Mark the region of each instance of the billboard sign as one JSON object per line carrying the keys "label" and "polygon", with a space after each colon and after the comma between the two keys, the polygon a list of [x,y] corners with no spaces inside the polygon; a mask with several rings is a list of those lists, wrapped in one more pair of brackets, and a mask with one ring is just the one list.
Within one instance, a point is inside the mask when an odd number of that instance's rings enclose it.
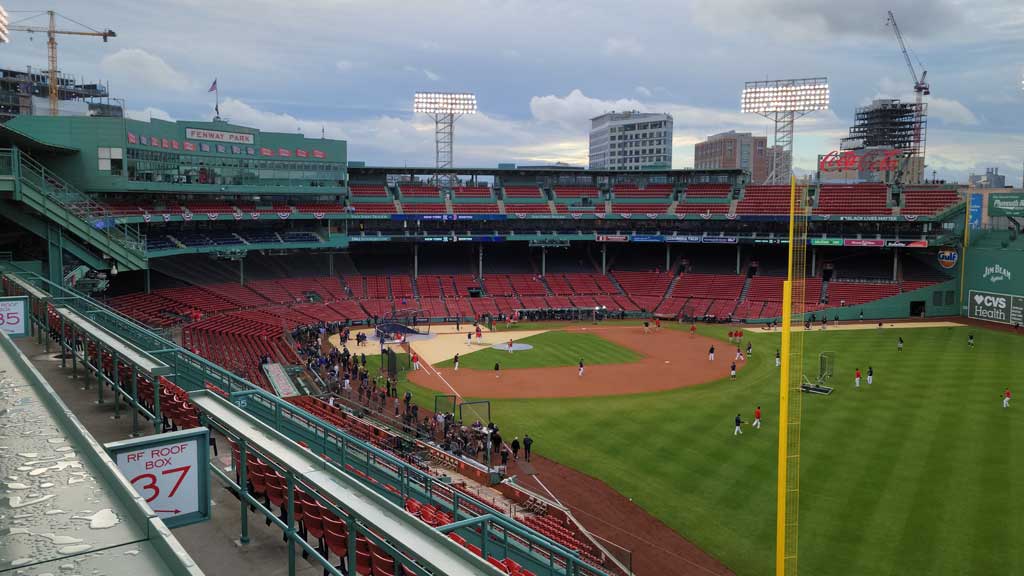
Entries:
{"label": "billboard sign", "polygon": [[880,239],[844,239],[843,244],[846,247],[885,247],[885,241]]}
{"label": "billboard sign", "polygon": [[1024,297],[984,291],[970,290],[968,304],[968,317],[983,320],[1006,324],[1020,324],[1024,315]]}
{"label": "billboard sign", "polygon": [[210,514],[209,467],[209,430],[204,427],[195,428],[131,439],[106,444],[105,448],[133,489],[168,527],[175,527],[207,520]]}
{"label": "billboard sign", "polygon": [[186,128],[186,138],[193,140],[201,140],[245,144],[254,144],[254,138],[253,134],[192,128]]}
{"label": "billboard sign", "polygon": [[969,197],[969,226],[972,231],[980,228],[982,223],[983,201],[983,194],[977,193],[972,193]]}
{"label": "billboard sign", "polygon": [[899,158],[903,151],[898,149],[889,150],[868,150],[861,154],[857,154],[854,150],[840,151],[836,149],[821,157],[819,161],[819,171],[824,172],[841,172],[851,170],[877,172],[885,172],[897,170],[899,163]]}
{"label": "billboard sign", "polygon": [[945,269],[950,270],[956,267],[959,259],[959,254],[957,250],[952,248],[938,250],[937,259],[941,267]]}
{"label": "billboard sign", "polygon": [[997,216],[1024,217],[1024,193],[989,193],[989,216]]}
{"label": "billboard sign", "polygon": [[629,236],[625,235],[609,235],[599,234],[595,236],[596,242],[629,242]]}

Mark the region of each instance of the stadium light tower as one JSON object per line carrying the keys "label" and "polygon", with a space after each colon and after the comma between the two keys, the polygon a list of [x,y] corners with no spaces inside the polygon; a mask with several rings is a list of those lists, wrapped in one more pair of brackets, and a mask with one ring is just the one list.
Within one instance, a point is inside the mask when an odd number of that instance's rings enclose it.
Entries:
{"label": "stadium light tower", "polygon": [[741,112],[746,113],[756,113],[774,122],[774,145],[771,162],[771,170],[765,184],[788,184],[792,173],[793,133],[795,120],[811,112],[828,109],[830,101],[828,79],[824,77],[746,82],[741,97]]}
{"label": "stadium light tower", "polygon": [[[425,113],[435,121],[435,145],[436,169],[453,168],[453,149],[454,127],[455,120],[464,115],[477,113],[477,104],[476,95],[471,93],[421,92],[415,92],[413,105],[414,113]],[[436,178],[442,179],[439,173]]]}

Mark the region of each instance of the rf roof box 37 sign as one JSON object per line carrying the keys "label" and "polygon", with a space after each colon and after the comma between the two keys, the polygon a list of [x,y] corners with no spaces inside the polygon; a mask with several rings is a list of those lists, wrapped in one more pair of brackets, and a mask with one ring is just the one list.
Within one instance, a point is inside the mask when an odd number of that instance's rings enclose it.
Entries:
{"label": "rf roof box 37 sign", "polygon": [[210,506],[208,461],[209,457],[209,432],[207,428],[201,427],[105,444],[106,450],[138,495],[144,499],[155,514],[170,528],[207,520]]}

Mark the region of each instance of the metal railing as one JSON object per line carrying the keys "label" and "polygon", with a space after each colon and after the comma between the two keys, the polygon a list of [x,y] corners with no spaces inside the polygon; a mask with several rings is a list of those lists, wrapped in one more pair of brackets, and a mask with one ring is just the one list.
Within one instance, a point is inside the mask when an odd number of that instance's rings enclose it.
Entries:
{"label": "metal railing", "polygon": [[18,165],[18,174],[20,179],[52,201],[58,204],[97,231],[105,235],[111,240],[137,253],[142,256],[146,248],[146,240],[138,225],[119,223],[111,212],[24,152],[14,153],[13,149],[1,149],[0,154],[0,172],[15,174],[15,161]]}

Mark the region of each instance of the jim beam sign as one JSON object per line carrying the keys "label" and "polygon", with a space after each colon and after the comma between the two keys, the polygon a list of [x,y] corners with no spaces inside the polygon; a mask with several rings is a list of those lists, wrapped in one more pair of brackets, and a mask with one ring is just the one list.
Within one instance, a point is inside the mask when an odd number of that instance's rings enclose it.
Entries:
{"label": "jim beam sign", "polygon": [[984,291],[971,290],[969,294],[968,311],[968,317],[983,320],[1006,324],[1020,324],[1024,315],[1024,297]]}

